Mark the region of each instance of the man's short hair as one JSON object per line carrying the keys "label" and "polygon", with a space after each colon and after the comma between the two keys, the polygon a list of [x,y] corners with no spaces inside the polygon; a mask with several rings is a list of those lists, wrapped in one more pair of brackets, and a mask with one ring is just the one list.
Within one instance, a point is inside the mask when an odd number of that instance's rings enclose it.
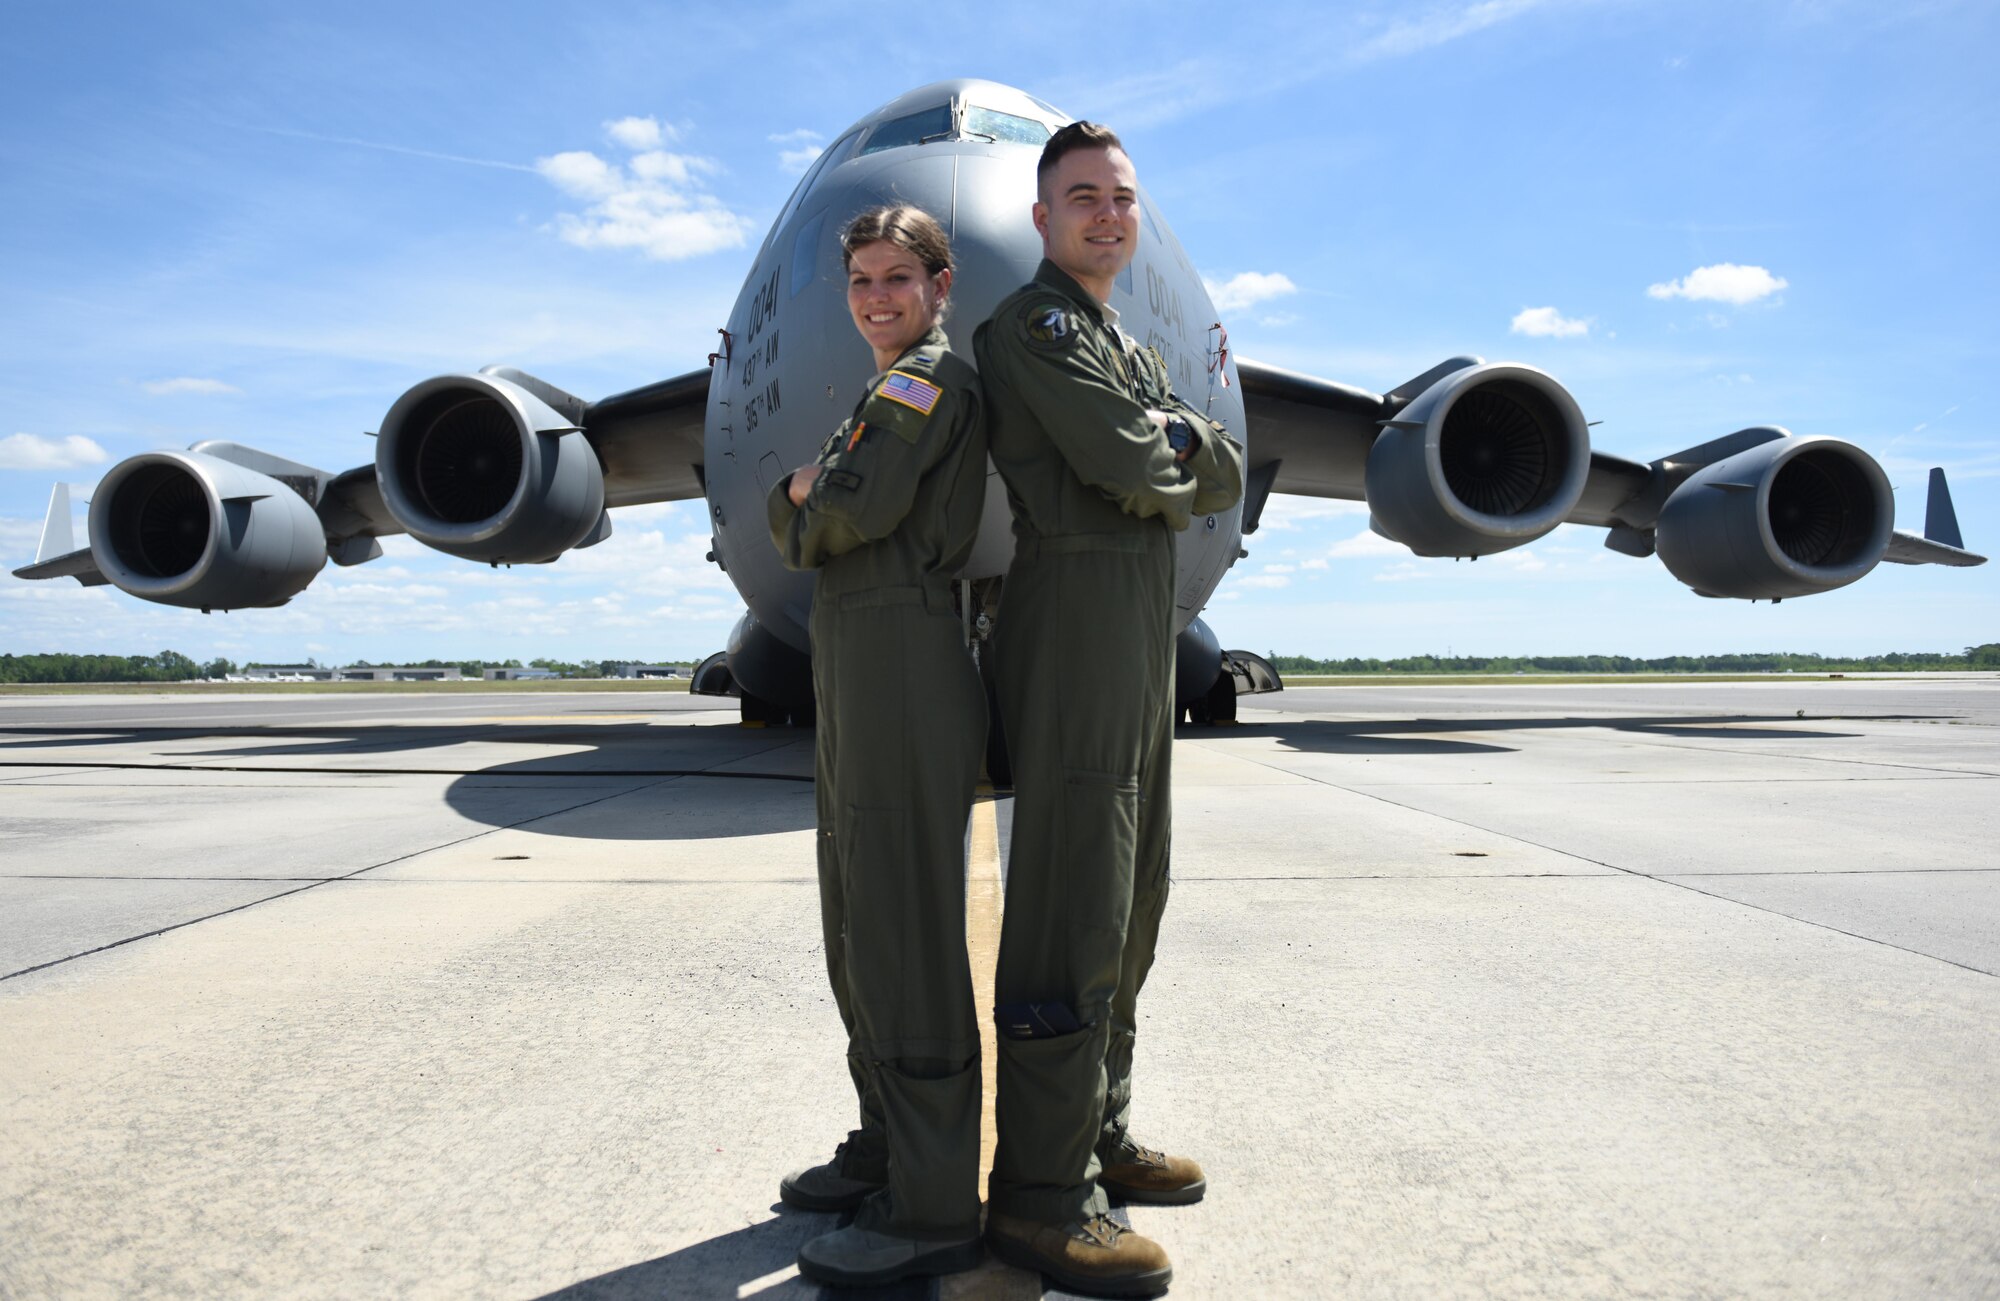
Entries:
{"label": "man's short hair", "polygon": [[1125,153],[1121,139],[1109,128],[1101,124],[1087,121],[1075,121],[1057,130],[1044,147],[1037,168],[1038,190],[1045,194],[1048,180],[1064,156],[1081,149],[1116,149]]}

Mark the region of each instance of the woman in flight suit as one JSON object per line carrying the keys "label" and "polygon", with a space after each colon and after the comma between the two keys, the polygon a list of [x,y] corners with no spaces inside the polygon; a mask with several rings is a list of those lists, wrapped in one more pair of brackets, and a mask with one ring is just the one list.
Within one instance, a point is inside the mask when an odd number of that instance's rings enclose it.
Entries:
{"label": "woman in flight suit", "polygon": [[842,233],[850,312],[880,371],[816,460],[775,485],[768,502],[772,536],[789,568],[819,570],[810,623],[818,717],[816,760],[819,878],[829,975],[849,1037],[849,1067],[860,1099],[861,1125],[829,1162],[795,1172],[780,1183],[784,1202],[811,1210],[857,1209],[852,1225],[808,1241],[798,1254],[802,1272],[826,1282],[866,1285],[969,1268],[980,1260],[977,1174],[980,1106],[979,1041],[964,936],[964,833],[986,735],[986,700],[951,601],[951,583],[971,552],[980,520],[987,460],[981,396],[974,368],[951,352],[941,327],[953,275],[948,237],[922,209],[903,204],[864,212]]}

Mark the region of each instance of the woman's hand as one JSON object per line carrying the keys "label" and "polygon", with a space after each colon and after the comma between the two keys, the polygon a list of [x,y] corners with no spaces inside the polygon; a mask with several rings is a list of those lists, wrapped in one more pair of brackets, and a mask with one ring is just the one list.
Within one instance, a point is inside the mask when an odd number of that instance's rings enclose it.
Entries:
{"label": "woman's hand", "polygon": [[788,496],[794,506],[803,506],[812,485],[822,471],[819,465],[815,464],[802,467],[793,471],[789,477]]}

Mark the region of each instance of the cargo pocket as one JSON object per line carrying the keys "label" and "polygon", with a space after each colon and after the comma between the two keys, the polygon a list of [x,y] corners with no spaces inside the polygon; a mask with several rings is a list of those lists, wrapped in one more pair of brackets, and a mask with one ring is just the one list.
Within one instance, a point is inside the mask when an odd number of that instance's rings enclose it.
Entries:
{"label": "cargo pocket", "polygon": [[1069,1035],[1033,1040],[1000,1037],[997,1042],[997,1145],[994,1164],[993,1202],[1002,1212],[1056,1223],[1075,1217],[1090,1194],[1089,1167],[1104,1110],[1104,1057],[1107,1027],[1100,1023]]}
{"label": "cargo pocket", "polygon": [[874,1065],[874,1079],[883,1109],[889,1152],[889,1198],[869,1201],[855,1220],[860,1227],[915,1237],[962,1240],[979,1233],[979,1124],[981,1101],[980,1068],[977,1060],[952,1074],[933,1076],[907,1073],[898,1063],[879,1062]]}

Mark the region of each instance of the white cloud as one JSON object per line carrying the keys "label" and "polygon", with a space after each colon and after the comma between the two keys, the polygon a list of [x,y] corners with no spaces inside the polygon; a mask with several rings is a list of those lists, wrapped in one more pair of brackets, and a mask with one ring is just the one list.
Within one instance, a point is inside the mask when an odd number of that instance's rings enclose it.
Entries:
{"label": "white cloud", "polygon": [[1283,273],[1242,272],[1222,284],[1203,278],[1217,312],[1228,312],[1244,310],[1258,303],[1296,293],[1298,287]]}
{"label": "white cloud", "polygon": [[1294,572],[1296,567],[1292,565],[1279,563],[1280,564],[1268,564],[1262,567],[1265,574],[1290,574]]}
{"label": "white cloud", "polygon": [[1722,263],[1697,268],[1683,279],[1650,285],[1646,292],[1649,297],[1662,300],[1680,298],[1697,301],[1714,301],[1742,305],[1773,295],[1788,287],[1788,281],[1762,267]]}
{"label": "white cloud", "polygon": [[1371,530],[1364,530],[1334,545],[1327,553],[1330,558],[1407,557],[1410,553],[1404,545],[1384,537]]}
{"label": "white cloud", "polygon": [[169,395],[190,393],[201,394],[241,394],[241,389],[222,381],[208,378],[178,377],[169,379],[144,382],[140,387],[147,393],[157,395]]}
{"label": "white cloud", "polygon": [[705,158],[651,150],[635,155],[627,169],[587,151],[570,151],[538,160],[536,170],[566,194],[590,204],[583,213],[560,213],[554,225],[561,239],[582,249],[635,250],[656,261],[675,261],[744,245],[751,228],[748,219],[732,211],[704,188],[700,178],[718,171],[717,163]]}
{"label": "white cloud", "polygon": [[823,137],[820,132],[805,128],[800,128],[788,132],[769,134],[767,138],[769,142],[781,145],[801,145],[821,141]]}
{"label": "white cloud", "polygon": [[630,164],[633,173],[644,181],[684,186],[695,183],[695,177],[715,173],[720,168],[711,160],[695,156],[678,155],[661,151],[649,151],[635,156]]}
{"label": "white cloud", "polygon": [[606,199],[617,193],[623,185],[623,178],[618,168],[588,151],[569,151],[538,160],[536,166],[542,175],[571,197],[589,200]]}
{"label": "white cloud", "polygon": [[1318,520],[1367,514],[1367,506],[1364,502],[1307,497],[1274,493],[1267,501],[1259,522],[1259,531],[1287,531]]}
{"label": "white cloud", "polygon": [[1277,313],[1257,318],[1258,325],[1268,328],[1282,328],[1296,323],[1302,319],[1297,313]]}
{"label": "white cloud", "polygon": [[1282,575],[1257,575],[1237,579],[1237,585],[1241,587],[1258,588],[1281,588],[1289,585],[1290,579]]}
{"label": "white cloud", "polygon": [[615,143],[634,151],[654,149],[663,143],[676,139],[679,133],[676,129],[651,117],[629,116],[604,123],[605,134]]}
{"label": "white cloud", "polygon": [[1318,571],[1330,569],[1328,560],[1322,557],[1316,557],[1302,562],[1300,569],[1305,570]]}
{"label": "white cloud", "polygon": [[778,164],[781,171],[795,175],[802,175],[810,165],[823,151],[822,145],[807,145],[796,149],[782,150],[778,157]]}
{"label": "white cloud", "polygon": [[1564,318],[1554,306],[1533,308],[1525,308],[1511,319],[1510,332],[1535,337],[1553,337],[1558,338],[1587,336],[1591,323],[1589,319]]}
{"label": "white cloud", "polygon": [[0,469],[44,471],[65,469],[100,464],[110,459],[108,453],[92,439],[81,435],[70,435],[59,440],[26,433],[16,433],[0,440]]}

